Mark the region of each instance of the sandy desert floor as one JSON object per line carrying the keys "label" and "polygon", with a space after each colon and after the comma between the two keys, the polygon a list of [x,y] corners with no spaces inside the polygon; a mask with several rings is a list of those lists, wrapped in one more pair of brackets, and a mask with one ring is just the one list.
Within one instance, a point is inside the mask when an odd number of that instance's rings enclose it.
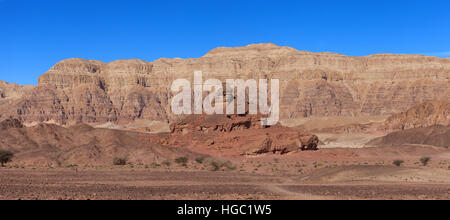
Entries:
{"label": "sandy desert floor", "polygon": [[[207,199],[270,200],[274,199],[305,200],[318,199],[322,200],[335,199],[433,199],[446,200],[450,199],[450,183],[432,182],[357,181],[329,182],[302,180],[297,176],[283,175],[266,175],[231,172],[196,172],[186,171],[182,172],[140,171],[135,170],[113,171],[92,171],[54,170],[31,171],[27,170],[1,170],[0,199],[13,200],[32,200],[36,199],[67,200],[129,199],[133,200],[176,199]],[[353,167],[359,170],[368,169],[363,167]]]}
{"label": "sandy desert floor", "polygon": [[[0,199],[13,200],[22,199],[26,200],[43,199],[57,200],[62,199],[66,200],[141,199],[147,200],[164,199],[208,199],[268,200],[275,199],[302,200],[319,199],[323,200],[334,199],[344,200],[357,199],[393,199],[446,200],[450,199],[450,163],[448,150],[423,147],[400,147],[390,151],[382,148],[362,149],[326,149],[315,152],[301,152],[283,156],[278,155],[242,158],[228,158],[231,164],[228,169],[211,170],[206,161],[189,161],[186,167],[175,164],[169,166],[156,164],[150,165],[136,165],[96,167],[83,166],[85,167],[45,168],[12,166],[0,169]],[[422,155],[431,155],[432,161],[426,167],[418,162]],[[405,160],[404,164],[399,167],[392,165],[394,158]]]}

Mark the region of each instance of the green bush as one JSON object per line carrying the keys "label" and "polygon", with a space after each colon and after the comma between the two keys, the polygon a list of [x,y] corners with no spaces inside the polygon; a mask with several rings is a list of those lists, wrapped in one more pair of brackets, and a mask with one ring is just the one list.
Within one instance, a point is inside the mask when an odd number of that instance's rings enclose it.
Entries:
{"label": "green bush", "polygon": [[171,162],[169,161],[164,161],[162,164],[167,167],[170,167],[171,166]]}
{"label": "green bush", "polygon": [[222,169],[232,170],[236,170],[236,166],[233,165],[230,161],[226,161],[226,162],[215,160],[210,161],[211,171],[218,171]]}
{"label": "green bush", "polygon": [[200,164],[202,164],[204,162],[205,158],[201,157],[202,158],[196,158],[195,161]]}
{"label": "green bush", "polygon": [[211,161],[210,166],[211,164],[212,169],[210,170],[215,171],[219,171],[221,168],[221,164],[217,161]]}
{"label": "green bush", "polygon": [[421,163],[425,166],[429,165],[428,164],[431,160],[431,158],[429,157],[422,157],[420,160]]}
{"label": "green bush", "polygon": [[180,164],[184,166],[187,166],[187,164],[189,160],[187,157],[178,157],[180,158],[176,158],[175,161],[177,164]]}
{"label": "green bush", "polygon": [[394,160],[393,163],[395,166],[399,167],[405,162],[402,160]]}
{"label": "green bush", "polygon": [[113,159],[113,165],[119,166],[123,166],[127,164],[127,159],[123,157],[117,157]]}
{"label": "green bush", "polygon": [[14,156],[14,154],[12,152],[8,151],[0,150],[0,163],[2,167],[7,163],[12,161],[12,159]]}
{"label": "green bush", "polygon": [[157,168],[161,167],[161,165],[157,163],[152,163],[151,166],[153,168]]}

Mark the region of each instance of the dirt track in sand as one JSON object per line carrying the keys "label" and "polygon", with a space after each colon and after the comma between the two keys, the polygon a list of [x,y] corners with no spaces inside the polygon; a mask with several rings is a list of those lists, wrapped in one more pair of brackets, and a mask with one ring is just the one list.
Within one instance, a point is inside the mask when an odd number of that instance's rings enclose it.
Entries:
{"label": "dirt track in sand", "polygon": [[[446,200],[450,199],[450,182],[410,182],[397,180],[389,182],[383,181],[349,181],[345,178],[334,181],[324,181],[320,179],[325,175],[333,176],[340,175],[341,170],[330,170],[326,169],[318,170],[315,174],[296,175],[273,175],[253,174],[238,172],[176,171],[178,172],[134,170],[109,170],[97,171],[93,170],[77,171],[69,169],[51,170],[0,169],[0,199],[14,200],[19,199],[31,200],[36,199],[49,199],[53,200],[66,199],[142,199],[146,200],[161,199],[240,199],[244,200],[255,199],[299,199],[303,200],[314,199],[442,199]],[[369,174],[373,174],[373,167],[352,167],[353,170],[365,171],[367,168]],[[415,172],[405,168],[398,172],[406,170]]]}

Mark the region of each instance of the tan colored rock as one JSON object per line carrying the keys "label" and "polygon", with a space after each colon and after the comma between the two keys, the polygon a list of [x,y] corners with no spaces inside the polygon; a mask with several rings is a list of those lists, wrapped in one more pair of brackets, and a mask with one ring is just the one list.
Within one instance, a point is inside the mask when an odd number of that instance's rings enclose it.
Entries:
{"label": "tan colored rock", "polygon": [[[100,124],[106,123],[129,124],[138,121],[175,121],[176,117],[171,114],[169,103],[174,94],[169,93],[170,86],[174,79],[185,78],[192,81],[194,71],[201,69],[204,73],[204,81],[208,78],[217,78],[221,80],[241,78],[245,79],[278,78],[281,82],[281,98],[280,107],[282,119],[294,119],[315,116],[368,116],[389,115],[402,112],[422,102],[436,100],[446,101],[450,100],[449,78],[450,74],[450,59],[412,55],[379,54],[365,57],[352,57],[330,53],[316,53],[299,51],[288,47],[280,47],[273,44],[258,44],[235,48],[218,48],[211,51],[201,58],[193,59],[160,59],[153,62],[138,60],[120,60],[109,63],[91,60],[73,59],[61,61],[39,78],[39,85],[27,92],[20,92],[17,99],[6,104],[5,100],[0,98],[0,111],[3,118],[17,117],[27,123],[51,121],[62,124],[81,122]],[[0,97],[4,94],[4,86],[0,85]]]}
{"label": "tan colored rock", "polygon": [[0,123],[0,130],[6,130],[12,128],[22,128],[24,127],[22,123],[17,119],[7,119],[1,122]]}
{"label": "tan colored rock", "polygon": [[23,86],[15,84],[8,83],[1,80],[0,81],[0,101],[3,101],[17,98],[22,96],[23,92],[24,92],[33,88],[33,86]]}
{"label": "tan colored rock", "polygon": [[439,125],[446,126],[450,125],[450,101],[444,102],[440,102],[435,101],[431,102],[426,102],[416,106],[408,110],[408,111],[393,115],[387,119],[384,125],[384,130],[403,130],[415,128],[422,128]]}
{"label": "tan colored rock", "polygon": [[413,128],[394,132],[390,133],[385,136],[374,139],[367,143],[366,146],[371,147],[377,147],[384,146],[397,147],[407,145],[429,145],[437,147],[441,147],[450,148],[450,126],[445,126],[437,125],[439,126],[421,127]]}

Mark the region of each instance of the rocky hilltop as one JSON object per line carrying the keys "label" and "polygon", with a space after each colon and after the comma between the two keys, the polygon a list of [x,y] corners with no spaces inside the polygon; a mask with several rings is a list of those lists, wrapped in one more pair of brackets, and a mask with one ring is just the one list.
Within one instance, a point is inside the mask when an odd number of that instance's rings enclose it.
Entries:
{"label": "rocky hilltop", "polygon": [[29,90],[33,88],[33,86],[23,86],[15,84],[8,83],[1,80],[0,81],[0,102],[7,100],[8,100],[21,97],[26,90]]}
{"label": "rocky hilltop", "polygon": [[142,121],[158,121],[173,122],[176,118],[171,114],[169,104],[173,94],[168,91],[174,79],[183,78],[192,80],[194,71],[202,69],[204,78],[231,79],[245,79],[276,78],[280,79],[281,111],[281,119],[293,119],[317,116],[366,116],[389,115],[402,112],[420,103],[436,100],[446,101],[450,100],[449,78],[450,74],[450,59],[412,55],[379,54],[363,57],[352,57],[330,53],[316,53],[299,51],[293,48],[277,46],[273,44],[258,44],[235,48],[216,48],[200,58],[192,59],[160,59],[153,62],[138,60],[120,60],[109,63],[91,60],[71,59],[61,61],[40,77],[38,87],[23,89],[11,89],[10,85],[0,84],[0,118],[19,117],[24,123],[41,122],[53,122],[61,124],[68,124],[80,122],[95,124],[111,123],[124,125]]}

